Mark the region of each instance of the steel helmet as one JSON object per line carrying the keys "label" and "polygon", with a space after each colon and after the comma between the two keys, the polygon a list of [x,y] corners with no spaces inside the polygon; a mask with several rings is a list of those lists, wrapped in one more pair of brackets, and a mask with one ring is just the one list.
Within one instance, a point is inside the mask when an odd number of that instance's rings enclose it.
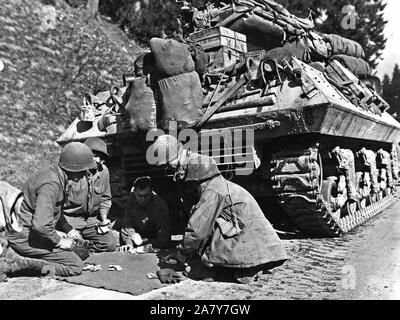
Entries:
{"label": "steel helmet", "polygon": [[216,162],[213,158],[203,155],[194,153],[189,157],[187,166],[186,173],[184,180],[185,182],[192,181],[196,181],[200,182],[209,180],[214,177],[218,176],[221,174]]}
{"label": "steel helmet", "polygon": [[101,139],[97,137],[91,137],[93,138],[89,138],[83,143],[86,145],[93,151],[91,152],[99,152],[107,156],[109,156],[106,143]]}
{"label": "steel helmet", "polygon": [[[158,137],[158,138],[149,148],[147,152],[147,159],[150,164],[159,165],[159,166],[164,165],[178,157],[180,153],[183,149],[182,143],[178,141],[175,137],[167,134]],[[150,157],[154,157],[151,160]]]}
{"label": "steel helmet", "polygon": [[59,160],[59,165],[63,170],[71,172],[77,172],[84,171],[97,168],[97,165],[94,159],[93,154],[90,148],[86,145],[82,143],[78,142],[71,142],[64,146],[61,152]]}

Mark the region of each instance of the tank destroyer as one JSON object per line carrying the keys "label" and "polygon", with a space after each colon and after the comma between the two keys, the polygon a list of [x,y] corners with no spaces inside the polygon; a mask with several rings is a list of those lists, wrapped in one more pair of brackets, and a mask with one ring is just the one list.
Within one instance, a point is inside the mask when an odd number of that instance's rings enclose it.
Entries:
{"label": "tank destroyer", "polygon": [[317,31],[312,18],[298,18],[272,0],[234,0],[228,4],[216,1],[204,8],[196,8],[183,1],[179,30],[168,38],[155,38],[150,41],[150,50],[142,54],[135,64],[135,75],[124,74],[124,86],[94,95],[89,94],[85,97],[81,114],[56,141],[62,145],[70,141],[80,141],[96,135],[107,142],[112,156],[109,162],[115,209],[123,206],[125,193],[129,191],[131,181],[138,176],[149,175],[156,181],[157,192],[167,200],[174,212],[179,202],[170,177],[163,168],[153,167],[146,157],[146,151],[157,128],[174,132],[183,143],[188,141],[188,131],[198,133],[195,147],[199,152],[214,157],[224,175],[245,187],[256,197],[268,217],[271,212],[271,199],[299,230],[305,233],[320,236],[338,236],[351,230],[383,210],[393,202],[399,177],[397,147],[400,136],[400,124],[387,112],[389,107],[379,94],[379,80],[372,75],[362,47],[357,43],[337,35],[323,34]]}

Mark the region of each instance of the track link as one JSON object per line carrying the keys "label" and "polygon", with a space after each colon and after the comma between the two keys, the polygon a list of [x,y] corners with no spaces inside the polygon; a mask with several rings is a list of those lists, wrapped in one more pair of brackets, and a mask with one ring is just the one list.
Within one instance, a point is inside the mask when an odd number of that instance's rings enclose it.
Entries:
{"label": "track link", "polygon": [[321,188],[322,164],[318,154],[318,148],[310,148],[305,150],[290,150],[273,154],[271,162],[271,170],[274,192],[279,204],[293,222],[300,228],[303,233],[318,236],[327,236],[332,237],[339,236],[350,231],[389,207],[395,201],[395,194],[388,195],[380,200],[369,205],[353,214],[338,218],[331,214],[330,206],[328,206],[320,192]]}

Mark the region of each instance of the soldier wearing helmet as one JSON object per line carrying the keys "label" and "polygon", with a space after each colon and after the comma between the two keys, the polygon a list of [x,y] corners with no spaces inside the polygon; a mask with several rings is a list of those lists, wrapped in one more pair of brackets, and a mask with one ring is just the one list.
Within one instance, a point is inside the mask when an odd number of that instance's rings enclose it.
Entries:
{"label": "soldier wearing helmet", "polygon": [[117,245],[109,229],[110,222],[108,219],[108,214],[111,207],[111,193],[108,168],[104,164],[105,157],[108,157],[107,147],[104,141],[99,138],[89,138],[83,143],[91,149],[96,163],[96,167],[88,172],[85,179],[80,179],[77,181],[71,181],[68,186],[66,200],[63,207],[63,213],[67,221],[73,228],[67,236],[76,239],[90,240],[93,244],[93,249],[98,252],[115,251]]}
{"label": "soldier wearing helmet", "polygon": [[68,234],[73,228],[68,223],[62,213],[62,208],[66,198],[66,192],[69,184],[86,178],[87,172],[97,168],[92,152],[89,147],[82,143],[76,142],[71,142],[62,149],[58,162],[39,170],[26,181],[22,189],[23,199],[20,209],[20,216],[22,227],[21,231],[9,235],[8,240],[10,247],[22,256],[44,260],[54,267],[56,276],[69,276],[78,275],[82,272],[83,262],[77,254],[73,252],[74,242],[72,238],[64,238],[56,230],[56,225],[61,232]]}
{"label": "soldier wearing helmet", "polygon": [[[189,277],[200,279],[208,278],[215,279],[217,270],[223,270],[224,274],[231,269],[233,278],[240,282],[247,282],[252,280],[264,270],[281,264],[288,258],[280,240],[256,201],[247,190],[236,184],[226,180],[220,173],[216,163],[212,158],[187,151],[177,139],[169,135],[162,135],[150,146],[147,155],[152,157],[153,163],[160,165],[167,165],[175,171],[173,179],[182,185],[182,190],[189,190],[183,198],[185,208],[190,210],[183,242],[174,258],[184,264],[191,259],[192,267]],[[201,260],[200,264],[195,263],[199,256]]]}

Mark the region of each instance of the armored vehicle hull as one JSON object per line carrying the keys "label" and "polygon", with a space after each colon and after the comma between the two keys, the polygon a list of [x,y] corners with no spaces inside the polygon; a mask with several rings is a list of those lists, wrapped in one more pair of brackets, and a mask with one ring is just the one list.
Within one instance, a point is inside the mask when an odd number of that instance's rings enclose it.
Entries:
{"label": "armored vehicle hull", "polygon": [[[208,66],[208,72],[202,74],[203,98],[202,117],[197,123],[185,126],[169,127],[169,134],[176,134],[181,141],[188,142],[187,130],[196,133],[195,150],[214,158],[224,176],[242,185],[256,197],[267,216],[271,214],[285,218],[303,233],[321,236],[338,236],[349,231],[383,210],[394,201],[399,175],[397,148],[400,136],[400,123],[387,113],[388,106],[371,85],[366,85],[364,79],[357,76],[337,60],[322,60],[317,63],[306,62],[292,54],[279,59],[262,51],[246,53],[243,44],[243,37],[234,37],[239,43],[234,42],[230,49],[239,52],[242,58],[234,63],[238,68],[234,70],[224,48],[206,53],[219,65]],[[146,175],[153,177],[157,192],[166,199],[178,220],[179,199],[170,175],[162,168],[151,166],[146,158],[147,147],[154,139],[153,130],[146,132],[132,132],[129,117],[124,107],[127,103],[126,95],[121,92],[119,97],[111,96],[111,100],[119,102],[110,105],[98,104],[94,119],[90,122],[76,119],[58,140],[61,145],[71,141],[81,141],[94,136],[102,137],[109,144],[111,156],[110,168],[115,210],[122,212],[126,193],[130,190],[131,184],[136,177]],[[218,42],[213,38],[212,43],[231,43],[222,37],[231,37],[229,32],[218,30]],[[303,32],[309,32],[314,28],[303,19]],[[291,20],[282,9],[279,14]],[[280,209],[271,207],[271,199]],[[113,120],[104,126],[105,118]],[[205,43],[203,38],[197,42]]]}

